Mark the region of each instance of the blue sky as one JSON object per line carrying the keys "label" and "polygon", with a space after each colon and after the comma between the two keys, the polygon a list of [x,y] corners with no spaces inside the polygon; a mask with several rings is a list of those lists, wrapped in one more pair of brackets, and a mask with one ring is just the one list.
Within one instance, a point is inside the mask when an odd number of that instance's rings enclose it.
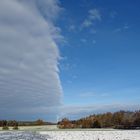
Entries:
{"label": "blue sky", "polygon": [[[99,0],[87,0],[73,1],[75,0],[67,1],[61,0],[61,4],[64,8],[64,12],[61,17],[59,23],[58,23],[61,28],[62,33],[66,41],[64,46],[60,47],[60,51],[62,56],[65,58],[61,60],[60,67],[60,75],[63,89],[64,93],[64,103],[67,104],[83,105],[92,104],[139,104],[140,96],[140,86],[139,88],[140,82],[140,39],[139,41],[140,31],[139,27],[140,23],[139,14],[140,12],[139,7],[140,3],[138,0],[134,1],[128,0],[121,1],[121,0],[114,1],[110,0],[105,1]],[[91,25],[85,26],[83,24],[85,20],[90,20],[89,16],[90,16],[89,10],[93,10],[93,16],[99,16],[100,18],[95,18],[91,21]]]}
{"label": "blue sky", "polygon": [[140,60],[140,43],[139,39],[140,33],[140,22],[139,15],[140,11],[139,7],[140,3],[139,0],[118,0],[114,1],[110,0],[68,0],[20,0],[1,0],[0,3],[0,113],[0,119],[34,120],[40,118],[50,121],[55,121],[63,117],[74,119],[91,114],[109,111],[117,111],[121,109],[128,110],[135,110],[140,109]]}

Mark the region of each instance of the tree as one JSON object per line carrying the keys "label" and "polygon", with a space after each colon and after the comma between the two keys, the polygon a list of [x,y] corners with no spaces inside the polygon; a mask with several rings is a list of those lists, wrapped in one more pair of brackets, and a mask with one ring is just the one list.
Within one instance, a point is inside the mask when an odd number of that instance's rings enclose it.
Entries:
{"label": "tree", "polygon": [[95,120],[92,125],[92,128],[101,128],[101,125],[99,121],[97,120]]}
{"label": "tree", "polygon": [[124,111],[122,111],[114,113],[112,118],[113,120],[114,125],[121,125],[122,123],[122,121],[124,117]]}
{"label": "tree", "polygon": [[44,121],[40,119],[39,119],[37,120],[36,120],[35,124],[38,125],[44,125]]}

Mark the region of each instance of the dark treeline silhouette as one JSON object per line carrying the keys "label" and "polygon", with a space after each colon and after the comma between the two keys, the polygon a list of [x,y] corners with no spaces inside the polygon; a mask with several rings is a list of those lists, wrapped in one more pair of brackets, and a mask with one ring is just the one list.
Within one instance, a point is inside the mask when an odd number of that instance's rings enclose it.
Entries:
{"label": "dark treeline silhouette", "polygon": [[92,115],[91,115],[87,117],[76,120],[70,120],[66,118],[62,119],[59,123],[58,121],[58,127],[61,128],[106,128],[123,129],[140,129],[140,111],[131,112],[129,111],[120,111],[118,112],[112,113],[110,112],[102,114]]}
{"label": "dark treeline silhouette", "polygon": [[45,125],[48,123],[42,120],[43,119],[39,119],[35,121],[19,121],[19,125],[22,126],[32,126]]}
{"label": "dark treeline silhouette", "polygon": [[39,119],[35,121],[23,121],[9,120],[0,120],[0,127],[7,127],[5,126],[9,127],[20,126],[32,126],[45,125],[51,125],[55,123],[47,122],[43,121],[42,119]]}
{"label": "dark treeline silhouette", "polygon": [[18,128],[18,122],[14,120],[6,121],[8,120],[0,120],[0,128],[1,126],[3,130],[9,130],[9,127],[13,127],[14,130],[17,130]]}
{"label": "dark treeline silhouette", "polygon": [[18,126],[18,122],[14,120],[8,120],[10,121],[4,120],[0,120],[0,127],[7,126],[12,126],[10,127],[17,126]]}

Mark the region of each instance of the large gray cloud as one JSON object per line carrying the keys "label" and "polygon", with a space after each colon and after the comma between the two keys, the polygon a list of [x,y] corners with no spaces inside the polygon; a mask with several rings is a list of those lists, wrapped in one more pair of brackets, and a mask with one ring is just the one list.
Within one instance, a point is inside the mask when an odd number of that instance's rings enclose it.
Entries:
{"label": "large gray cloud", "polygon": [[[60,38],[59,29],[53,23],[57,16],[60,10],[58,5],[58,1],[54,0],[38,0],[40,1],[33,0],[29,1],[25,0],[1,0],[0,3],[0,112],[4,112],[0,114],[0,118],[6,118],[10,119],[10,115],[13,114],[15,119],[24,119],[25,116],[32,117],[27,113],[30,113],[30,115],[39,113],[41,114],[46,113],[50,115],[48,110],[54,109],[61,104],[61,100],[62,90],[60,80],[59,78],[58,61],[60,57],[58,48],[56,42],[56,40]],[[50,111],[54,116],[54,112]]]}

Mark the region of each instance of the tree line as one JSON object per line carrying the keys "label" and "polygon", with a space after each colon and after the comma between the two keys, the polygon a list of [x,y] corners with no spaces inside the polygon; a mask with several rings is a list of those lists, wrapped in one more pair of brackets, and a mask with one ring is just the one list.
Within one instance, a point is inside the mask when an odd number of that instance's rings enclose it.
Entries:
{"label": "tree line", "polygon": [[3,130],[9,130],[9,127],[11,127],[15,130],[18,130],[19,128],[19,126],[36,126],[49,124],[49,123],[42,120],[43,119],[39,119],[35,121],[23,121],[9,120],[0,120],[0,128],[1,126]]}
{"label": "tree line", "polygon": [[0,120],[0,128],[1,126],[3,130],[9,130],[9,127],[13,127],[14,130],[17,130],[18,128],[18,122],[14,120],[6,121],[8,120]]}
{"label": "tree line", "polygon": [[106,128],[123,129],[140,129],[140,111],[130,112],[132,111],[120,111],[113,113],[109,112],[101,114],[96,114],[76,120],[70,120],[67,118],[65,118],[58,122],[58,127],[61,128]]}

